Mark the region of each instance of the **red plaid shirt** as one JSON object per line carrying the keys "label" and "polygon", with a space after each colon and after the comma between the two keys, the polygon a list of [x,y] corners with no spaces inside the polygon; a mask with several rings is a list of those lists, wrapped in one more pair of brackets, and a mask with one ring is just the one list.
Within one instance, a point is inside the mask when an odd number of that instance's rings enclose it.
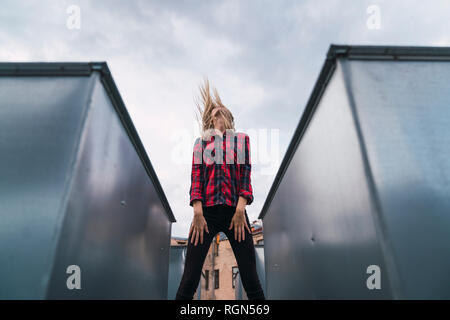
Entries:
{"label": "red plaid shirt", "polygon": [[231,131],[225,131],[222,138],[219,134],[212,135],[208,142],[200,137],[196,139],[193,150],[193,155],[190,194],[190,206],[193,206],[193,201],[198,199],[202,201],[202,206],[211,206],[219,204],[226,204],[232,206],[237,206],[240,195],[247,199],[247,206],[253,202],[253,195],[251,183],[251,157],[249,136],[244,133],[238,133]]}

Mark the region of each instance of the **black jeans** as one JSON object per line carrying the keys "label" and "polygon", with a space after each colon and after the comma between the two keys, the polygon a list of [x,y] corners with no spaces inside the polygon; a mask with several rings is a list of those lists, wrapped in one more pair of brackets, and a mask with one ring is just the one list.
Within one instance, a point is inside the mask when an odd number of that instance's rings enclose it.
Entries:
{"label": "black jeans", "polygon": [[[203,215],[207,223],[209,232],[204,231],[203,238],[203,244],[201,244],[199,238],[196,246],[191,241],[192,233],[189,239],[186,254],[184,271],[176,296],[175,300],[192,300],[199,283],[204,262],[211,243],[217,233],[221,231],[225,233],[229,241],[235,256],[238,266],[242,283],[249,300],[265,300],[264,293],[260,283],[256,268],[256,258],[253,237],[245,227],[245,239],[239,242],[235,239],[234,228],[229,229],[236,207],[221,204],[207,207],[203,206]],[[251,226],[245,209],[245,217],[249,228],[251,231]]]}

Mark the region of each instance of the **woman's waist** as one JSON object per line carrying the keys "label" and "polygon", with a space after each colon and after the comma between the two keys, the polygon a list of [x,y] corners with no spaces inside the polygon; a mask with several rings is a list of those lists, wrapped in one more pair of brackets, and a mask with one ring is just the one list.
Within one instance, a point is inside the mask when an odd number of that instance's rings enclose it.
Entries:
{"label": "woman's waist", "polygon": [[206,212],[223,212],[227,213],[228,212],[232,212],[234,213],[236,209],[236,206],[234,206],[226,204],[212,204],[214,205],[207,206],[203,205],[203,211]]}

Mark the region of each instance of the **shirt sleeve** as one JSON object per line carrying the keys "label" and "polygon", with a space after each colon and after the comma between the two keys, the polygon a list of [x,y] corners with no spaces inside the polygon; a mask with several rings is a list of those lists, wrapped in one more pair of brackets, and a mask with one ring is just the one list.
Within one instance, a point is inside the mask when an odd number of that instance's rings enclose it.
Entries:
{"label": "shirt sleeve", "polygon": [[201,138],[197,138],[194,145],[193,152],[192,168],[191,177],[191,185],[189,193],[190,195],[190,206],[194,207],[193,206],[193,200],[200,200],[204,203],[203,193],[204,177],[203,152],[202,147],[202,143]]}
{"label": "shirt sleeve", "polygon": [[245,135],[245,139],[244,143],[245,147],[245,162],[242,164],[240,164],[240,189],[239,196],[242,196],[247,199],[247,205],[250,205],[254,200],[251,182],[251,157],[250,140],[248,135]]}

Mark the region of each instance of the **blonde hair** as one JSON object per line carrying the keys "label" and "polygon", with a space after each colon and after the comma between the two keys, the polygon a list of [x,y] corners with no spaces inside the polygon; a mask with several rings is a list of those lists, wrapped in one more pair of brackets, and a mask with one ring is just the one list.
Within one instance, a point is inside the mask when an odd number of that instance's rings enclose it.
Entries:
{"label": "blonde hair", "polygon": [[[195,102],[201,118],[200,125],[200,129],[203,140],[209,140],[211,136],[215,134],[212,112],[217,108],[218,109],[217,114],[221,114],[223,116],[225,124],[225,130],[230,130],[235,133],[234,117],[231,112],[228,108],[224,106],[215,87],[213,89],[214,95],[214,99],[211,97],[210,90],[209,80],[206,78],[203,86],[200,86],[201,99],[201,103]],[[203,108],[199,105],[202,104]],[[197,116],[197,121],[199,120]]]}

